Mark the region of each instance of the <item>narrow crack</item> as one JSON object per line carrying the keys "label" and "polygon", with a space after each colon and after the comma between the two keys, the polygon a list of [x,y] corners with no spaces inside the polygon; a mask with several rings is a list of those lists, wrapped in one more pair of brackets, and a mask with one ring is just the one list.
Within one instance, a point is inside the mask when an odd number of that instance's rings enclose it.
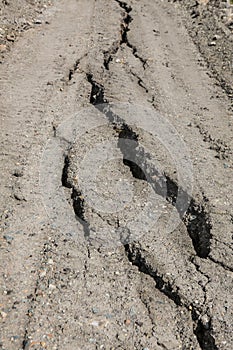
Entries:
{"label": "narrow crack", "polygon": [[137,47],[130,43],[130,42],[128,38],[128,33],[130,30],[130,24],[133,20],[132,16],[130,14],[132,11],[132,7],[127,4],[126,2],[118,0],[115,0],[124,11],[125,12],[125,16],[123,17],[123,21],[121,29],[121,40],[120,45],[124,44],[129,48],[131,49],[133,54],[135,57],[135,58],[139,59],[142,64],[144,70],[146,69],[147,61],[147,60],[142,57],[138,54]]}
{"label": "narrow crack", "polygon": [[[155,288],[168,297],[178,307],[184,306],[190,312],[190,303],[186,302],[180,298],[178,290],[174,290],[170,282],[165,281],[162,275],[148,264],[145,259],[142,255],[142,250],[137,248],[133,245],[125,245],[125,249],[126,255],[130,263],[138,267],[139,271],[153,278],[155,282]],[[211,319],[208,325],[204,325],[201,319],[201,310],[199,310],[192,304],[192,313],[191,313],[193,324],[193,331],[195,335],[202,350],[218,350],[214,338],[211,333],[212,332]]]}
{"label": "narrow crack", "polygon": [[223,262],[216,259],[211,256],[207,257],[209,258],[209,260],[216,264],[220,266],[225,270],[228,271],[233,272],[233,268],[232,267],[227,265]]}
{"label": "narrow crack", "polygon": [[205,305],[207,300],[207,288],[206,290],[207,285],[211,282],[211,278],[201,270],[200,265],[195,262],[195,258],[194,256],[191,260],[192,263],[195,267],[197,272],[204,276],[207,280],[207,283],[206,284],[201,286],[204,294],[204,300],[203,305]]}
{"label": "narrow crack", "polygon": [[62,181],[62,186],[66,188],[71,190],[71,198],[73,205],[73,209],[76,216],[76,217],[83,227],[85,237],[88,238],[90,235],[89,223],[87,221],[85,217],[84,199],[82,195],[82,192],[78,190],[70,183],[68,175],[68,172],[70,164],[69,156],[67,154],[64,159],[64,164],[61,181]]}
{"label": "narrow crack", "polygon": [[114,42],[110,50],[104,52],[104,66],[106,70],[109,70],[109,66],[111,61],[113,60],[113,56],[117,53],[120,47],[120,43],[118,42]]}
{"label": "narrow crack", "polygon": [[28,332],[26,328],[23,338],[22,346],[22,350],[27,350],[30,343],[28,335]]}
{"label": "narrow crack", "polygon": [[160,275],[158,271],[156,271],[149,266],[145,259],[142,255],[142,253],[141,249],[136,248],[132,249],[131,248],[129,244],[127,244],[123,247],[125,248],[126,255],[129,261],[130,262],[134,265],[138,267],[139,271],[151,277],[152,277],[156,284],[156,288],[162,293],[175,303],[176,306],[182,306],[182,302],[178,292],[174,291],[170,283],[169,282],[165,282],[162,275]]}
{"label": "narrow crack", "polygon": [[137,74],[131,70],[130,71],[130,72],[137,80],[138,85],[145,90],[145,91],[148,95],[149,91],[147,87],[146,87],[141,77]]}
{"label": "narrow crack", "polygon": [[79,66],[80,62],[81,59],[78,59],[75,63],[73,67],[74,68],[72,68],[69,70],[68,79],[70,82],[72,79],[74,74],[77,70]]}

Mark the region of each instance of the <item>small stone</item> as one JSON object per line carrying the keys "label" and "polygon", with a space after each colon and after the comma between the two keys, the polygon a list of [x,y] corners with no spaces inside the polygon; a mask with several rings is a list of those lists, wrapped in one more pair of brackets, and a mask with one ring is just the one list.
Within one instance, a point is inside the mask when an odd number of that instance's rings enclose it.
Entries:
{"label": "small stone", "polygon": [[45,270],[41,272],[39,276],[41,278],[45,277],[46,275],[46,270]]}
{"label": "small stone", "polygon": [[56,286],[52,284],[50,284],[49,287],[50,290],[52,290],[56,289]]}
{"label": "small stone", "polygon": [[2,311],[0,313],[1,318],[4,320],[6,319],[7,315],[8,314]]}
{"label": "small stone", "polygon": [[205,329],[209,329],[209,317],[207,315],[203,315],[201,318],[202,325],[203,325]]}
{"label": "small stone", "polygon": [[0,52],[2,53],[6,51],[6,45],[2,44],[0,46]]}
{"label": "small stone", "polygon": [[99,312],[98,308],[93,307],[92,310],[93,313],[96,314]]}
{"label": "small stone", "polygon": [[49,264],[47,265],[53,265],[54,263],[52,259],[48,259],[47,263]]}
{"label": "small stone", "polygon": [[34,22],[34,24],[39,24],[37,25],[42,24],[42,21],[40,19],[36,19]]}
{"label": "small stone", "polygon": [[15,41],[15,37],[14,34],[8,34],[6,37],[7,40],[13,42]]}
{"label": "small stone", "polygon": [[89,338],[89,342],[91,343],[95,343],[96,341],[97,340],[93,338]]}
{"label": "small stone", "polygon": [[216,46],[216,42],[214,41],[211,42],[207,45],[212,46]]}
{"label": "small stone", "polygon": [[127,319],[124,321],[125,325],[129,326],[131,323],[130,319]]}

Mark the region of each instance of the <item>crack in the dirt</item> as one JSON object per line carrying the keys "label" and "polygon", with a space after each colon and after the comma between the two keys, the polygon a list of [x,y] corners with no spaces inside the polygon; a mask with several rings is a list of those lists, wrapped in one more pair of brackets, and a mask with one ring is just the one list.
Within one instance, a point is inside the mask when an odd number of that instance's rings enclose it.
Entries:
{"label": "crack in the dirt", "polygon": [[[119,5],[124,12],[123,19],[121,25],[121,29],[120,33],[121,35],[119,41],[115,41],[112,45],[112,47],[108,50],[103,52],[104,56],[103,66],[108,72],[110,63],[113,59],[113,56],[116,55],[122,45],[124,44],[131,50],[134,57],[140,61],[144,70],[146,69],[147,63],[147,59],[145,59],[138,54],[138,51],[136,46],[130,43],[127,33],[130,31],[130,24],[133,20],[132,16],[130,14],[131,10],[132,12],[132,7],[130,6],[125,2],[117,0],[115,0]],[[141,79],[139,78],[140,82],[143,83]]]}
{"label": "crack in the dirt", "polygon": [[233,248],[232,243],[227,243],[220,240],[215,237],[214,237],[211,239],[225,246],[231,250],[232,250],[233,253]]}
{"label": "crack in the dirt", "polygon": [[138,53],[137,47],[131,43],[130,42],[128,38],[128,33],[130,30],[130,24],[133,20],[132,16],[130,14],[132,11],[132,7],[127,4],[126,2],[118,0],[115,0],[124,11],[125,14],[123,18],[123,22],[121,28],[121,40],[120,45],[124,44],[129,48],[130,48],[135,58],[139,59],[142,64],[144,70],[146,69],[147,61],[147,60],[140,56]]}
{"label": "crack in the dirt", "polygon": [[22,350],[27,350],[29,345],[29,343],[28,332],[26,328],[23,338],[22,345]]}
{"label": "crack in the dirt", "polygon": [[[163,197],[174,206],[175,206],[186,227],[193,244],[195,250],[198,256],[202,258],[207,258],[210,252],[210,241],[212,237],[211,232],[212,225],[211,227],[210,219],[203,205],[199,204],[181,188],[166,174],[161,175],[156,168],[150,165],[147,161],[150,157],[141,146],[139,146],[135,132],[124,123],[122,129],[123,129],[119,135],[119,140],[118,145],[123,155],[124,164],[129,167],[134,177],[145,180],[150,184],[156,193]],[[182,201],[177,206],[178,192],[179,190],[181,194]],[[185,211],[185,203],[190,202],[189,208]],[[131,141],[129,144],[127,140],[134,140],[134,146]],[[167,188],[167,194],[165,194],[164,188]],[[152,180],[155,176],[156,181]],[[163,182],[165,177],[166,183]]]}
{"label": "crack in the dirt", "polygon": [[188,232],[192,240],[194,248],[198,256],[202,258],[208,258],[210,251],[212,235],[211,232],[212,227],[209,215],[205,209],[203,205],[196,203],[193,197],[190,202],[189,208],[187,210],[185,215],[182,219],[186,226]]}
{"label": "crack in the dirt", "polygon": [[195,330],[194,331],[195,336],[196,334],[197,339],[202,350],[218,350],[218,348],[215,342],[215,340],[212,334],[211,335],[212,330],[211,323],[210,321],[209,328],[210,329],[205,329],[207,328],[203,325],[201,320],[200,319],[197,321],[197,325]]}
{"label": "crack in the dirt", "polygon": [[70,81],[72,80],[73,76],[77,70],[79,66],[81,59],[80,59],[76,60],[76,61],[73,67],[74,68],[72,68],[69,70],[68,79]]}
{"label": "crack in the dirt", "polygon": [[131,70],[130,71],[130,72],[137,80],[138,85],[143,89],[144,89],[147,94],[149,93],[149,91],[147,87],[145,85],[141,77],[136,73]]}
{"label": "crack in the dirt", "polygon": [[[104,86],[96,81],[91,73],[86,74],[87,81],[91,84],[90,103],[103,113],[112,125],[114,129],[120,130],[118,142],[118,146],[122,153],[124,164],[129,167],[134,178],[140,179],[146,181],[150,184],[157,194],[161,195],[174,206],[175,206],[185,225],[188,233],[192,240],[193,245],[197,255],[202,258],[208,258],[210,253],[211,227],[210,219],[204,205],[198,203],[181,188],[166,174],[161,175],[156,168],[152,168],[147,162],[150,157],[141,146],[139,148],[138,136],[126,123],[121,117],[112,111],[105,96],[105,91]],[[178,288],[174,288],[170,282],[165,280],[163,275],[150,266],[142,255],[142,251],[127,243],[125,246],[125,252],[128,259],[132,264],[137,266],[140,272],[144,273],[153,278],[156,284],[156,288],[174,302],[177,307],[183,306],[189,311],[190,303],[181,299]],[[142,58],[138,55],[136,47],[131,44],[128,39],[129,26],[133,19],[130,14],[132,8],[122,1],[115,0],[125,12],[123,20],[121,38],[120,44],[114,43],[111,50],[104,52],[104,68],[109,71],[109,65],[115,55],[119,49],[120,45],[125,44],[131,49],[134,56],[141,61],[144,69],[146,65],[147,61]],[[196,336],[202,350],[217,350],[216,344],[212,335],[211,320],[208,325],[208,330],[201,320],[201,314],[203,310],[200,310],[193,304],[192,309],[193,331]],[[69,182],[68,178],[69,158],[66,156],[62,177],[62,185],[72,190],[71,199],[72,197],[74,211],[77,217],[82,223],[86,237],[90,236],[90,231],[89,224],[85,218],[85,203],[81,192],[74,188]],[[185,204],[190,199],[190,205],[186,213],[182,202],[177,207],[178,191],[182,191],[182,196],[185,200]],[[138,75],[131,72],[138,81],[138,85],[148,93],[148,89],[145,87],[142,79]],[[73,70],[70,70],[69,76],[69,80],[71,80],[75,71],[77,70],[79,62],[77,61]],[[168,191],[165,196],[163,190],[165,184]],[[203,289],[206,301],[206,284]],[[130,140],[130,146],[127,145],[127,140]],[[151,179],[155,175],[157,181]],[[90,256],[90,252],[88,247],[88,259]],[[88,266],[85,263],[85,272]],[[199,272],[198,266],[194,264]],[[218,263],[211,258],[213,262]]]}
{"label": "crack in the dirt", "polygon": [[225,265],[227,264],[223,262],[216,259],[211,256],[209,256],[208,259],[214,263],[220,266],[225,270],[228,271],[233,272],[233,268],[231,266]]}
{"label": "crack in the dirt", "polygon": [[[126,255],[130,263],[138,267],[138,269],[140,272],[152,277],[155,282],[155,288],[168,297],[178,307],[184,306],[190,312],[190,303],[180,298],[178,290],[174,290],[172,286],[169,281],[165,281],[162,275],[148,264],[145,259],[142,255],[142,250],[134,246],[134,244],[130,245],[125,245],[125,249]],[[211,323],[211,318],[208,325],[208,327],[204,325],[201,319],[202,310],[198,310],[195,305],[191,305],[192,307],[192,312],[191,312],[193,323],[193,331],[195,335],[202,350],[218,350],[214,338],[211,333],[212,332]]]}
{"label": "crack in the dirt", "polygon": [[197,272],[204,276],[207,280],[206,284],[205,285],[201,285],[200,283],[200,285],[202,288],[204,295],[204,300],[203,305],[206,305],[207,299],[207,288],[206,290],[207,285],[211,282],[211,278],[201,270],[200,265],[195,261],[195,257],[193,257],[191,258],[191,262],[195,267]]}
{"label": "crack in the dirt", "polygon": [[83,227],[84,233],[84,235],[87,239],[90,235],[90,233],[89,224],[85,218],[84,199],[82,195],[81,191],[77,190],[70,182],[68,176],[68,172],[70,164],[69,158],[67,154],[64,159],[64,166],[63,168],[61,182],[62,180],[62,186],[70,190],[71,190],[71,198],[73,205],[73,209],[76,216],[76,217]]}
{"label": "crack in the dirt", "polygon": [[141,248],[135,248],[135,246],[132,250],[130,246],[131,245],[127,244],[124,246],[126,255],[129,261],[134,265],[138,267],[139,271],[151,277],[152,277],[156,284],[156,288],[162,293],[167,296],[170,300],[174,302],[176,306],[182,306],[182,302],[180,297],[177,291],[174,291],[172,286],[171,286],[170,282],[165,282],[162,275],[161,275],[156,271],[149,266],[146,261],[143,257]]}
{"label": "crack in the dirt", "polygon": [[104,66],[106,70],[109,70],[109,65],[112,60],[113,60],[113,56],[117,53],[120,47],[120,42],[114,42],[110,50],[104,52]]}

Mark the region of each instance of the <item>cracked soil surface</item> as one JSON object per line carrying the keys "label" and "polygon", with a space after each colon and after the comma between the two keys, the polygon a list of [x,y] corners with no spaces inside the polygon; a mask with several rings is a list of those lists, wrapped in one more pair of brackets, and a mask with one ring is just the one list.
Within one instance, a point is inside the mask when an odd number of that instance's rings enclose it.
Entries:
{"label": "cracked soil surface", "polygon": [[[213,41],[220,40],[228,54],[223,56],[214,43],[205,48],[204,37],[206,33],[211,1],[197,1],[190,10],[182,1],[139,0],[58,0],[40,12],[40,21],[18,36],[9,52],[5,53],[0,67],[1,85],[1,210],[0,243],[1,247],[0,320],[0,350],[54,349],[65,350],[121,349],[126,350],[229,350],[233,348],[232,312],[233,269],[232,246],[233,230],[232,187],[233,154],[232,67],[229,63],[232,52],[232,30],[230,21],[226,26],[215,16],[217,36]],[[147,128],[147,110],[153,111],[175,128],[188,151],[192,166],[192,192],[187,188],[177,174],[176,164],[169,151]],[[45,182],[46,191],[50,191],[50,178],[41,174],[47,140],[60,140],[67,145],[61,161],[56,163],[55,154],[46,163],[48,172],[56,165],[57,190],[68,208],[71,218],[63,221],[62,212],[58,213],[63,228],[57,226],[46,210],[40,181]],[[89,166],[88,183],[96,173],[95,186],[90,190],[94,197],[108,199],[116,205],[112,212],[91,204],[81,186],[79,171],[84,158],[95,147],[99,152]],[[75,118],[77,130],[88,124],[88,131],[72,143],[62,138],[60,125],[72,128],[69,117]],[[103,155],[109,142],[115,145],[114,157],[98,168],[99,155]],[[78,237],[67,231],[69,220],[75,220],[79,232]],[[173,230],[168,230],[172,213],[179,223]],[[199,25],[203,32],[196,35],[189,31]],[[153,219],[159,212],[159,217],[154,225],[149,225],[151,212]],[[126,112],[129,105],[136,106],[135,113]],[[141,114],[142,124],[138,124],[137,113]],[[189,205],[179,200],[180,195]]]}

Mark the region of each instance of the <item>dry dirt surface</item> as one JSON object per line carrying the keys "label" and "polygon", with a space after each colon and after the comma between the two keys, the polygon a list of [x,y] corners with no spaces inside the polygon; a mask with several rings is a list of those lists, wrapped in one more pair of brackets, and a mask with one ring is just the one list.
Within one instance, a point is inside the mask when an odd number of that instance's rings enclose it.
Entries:
{"label": "dry dirt surface", "polygon": [[[153,0],[61,0],[53,2],[8,1],[1,3],[2,32],[1,47],[5,51],[0,66],[1,88],[1,150],[0,301],[0,349],[5,350],[74,350],[117,350],[229,350],[233,349],[232,308],[233,273],[232,242],[233,235],[232,182],[233,157],[232,64],[232,26],[224,16],[212,22],[213,4],[225,10],[223,1],[194,1],[193,13],[184,1]],[[16,31],[10,16],[34,23],[22,33]],[[25,4],[20,15],[16,10],[19,3]],[[198,24],[203,34],[193,32]],[[216,36],[210,41],[212,26]],[[218,64],[222,59],[226,68]],[[9,40],[12,31],[15,40]]]}
{"label": "dry dirt surface", "polygon": [[18,38],[24,32],[43,23],[43,10],[51,6],[53,1],[45,0],[1,0],[0,5],[0,62],[3,62],[12,45]]}

